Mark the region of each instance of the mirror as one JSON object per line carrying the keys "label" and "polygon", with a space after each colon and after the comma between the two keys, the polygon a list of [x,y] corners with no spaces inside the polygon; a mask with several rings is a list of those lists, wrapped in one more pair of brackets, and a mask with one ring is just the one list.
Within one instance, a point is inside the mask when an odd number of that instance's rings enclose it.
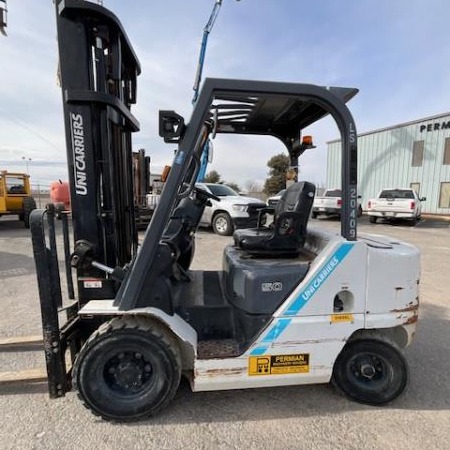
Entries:
{"label": "mirror", "polygon": [[170,110],[159,110],[159,135],[163,138],[165,143],[178,143],[184,133],[185,127],[184,118],[175,112]]}

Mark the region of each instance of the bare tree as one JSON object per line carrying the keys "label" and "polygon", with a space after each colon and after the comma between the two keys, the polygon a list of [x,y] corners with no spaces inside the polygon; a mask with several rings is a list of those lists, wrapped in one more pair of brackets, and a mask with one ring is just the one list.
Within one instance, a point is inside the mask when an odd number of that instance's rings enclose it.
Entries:
{"label": "bare tree", "polygon": [[241,192],[241,189],[237,183],[233,182],[225,182],[225,184],[232,188],[234,190],[239,193]]}
{"label": "bare tree", "polygon": [[247,191],[248,192],[261,192],[262,190],[262,185],[256,181],[254,180],[247,180],[245,183],[245,188]]}

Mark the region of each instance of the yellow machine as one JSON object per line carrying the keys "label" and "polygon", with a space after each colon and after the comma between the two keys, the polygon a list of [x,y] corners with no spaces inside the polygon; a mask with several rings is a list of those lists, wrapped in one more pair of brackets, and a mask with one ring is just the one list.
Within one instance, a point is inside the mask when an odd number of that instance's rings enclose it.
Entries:
{"label": "yellow machine", "polygon": [[0,216],[8,214],[9,215],[18,215],[20,220],[24,222],[25,227],[29,228],[29,217],[32,210],[36,209],[36,204],[34,199],[31,194],[31,188],[29,179],[29,175],[21,173],[14,173],[6,171],[0,171]]}

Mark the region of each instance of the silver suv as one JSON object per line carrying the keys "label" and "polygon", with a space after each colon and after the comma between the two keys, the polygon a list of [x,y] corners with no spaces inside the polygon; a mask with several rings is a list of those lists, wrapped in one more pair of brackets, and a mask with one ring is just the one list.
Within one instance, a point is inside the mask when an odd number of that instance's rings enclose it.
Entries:
{"label": "silver suv", "polygon": [[227,185],[210,183],[196,183],[196,187],[204,190],[220,198],[220,201],[210,199],[212,206],[206,207],[200,222],[200,226],[208,227],[212,226],[215,233],[220,235],[227,236],[231,235],[236,228],[249,228],[257,226],[258,213],[261,208],[265,207],[265,203],[258,199],[240,195]]}

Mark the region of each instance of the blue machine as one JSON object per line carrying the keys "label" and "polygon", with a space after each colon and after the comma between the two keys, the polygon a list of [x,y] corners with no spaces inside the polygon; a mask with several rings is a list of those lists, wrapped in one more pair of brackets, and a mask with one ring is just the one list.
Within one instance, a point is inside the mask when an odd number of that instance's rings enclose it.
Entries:
{"label": "blue machine", "polygon": [[[201,80],[208,38],[211,31],[217,18],[220,8],[222,4],[222,0],[216,0],[209,19],[203,31],[203,36],[201,44],[200,52],[196,75],[195,82],[193,87],[194,93],[192,104],[195,105],[198,97],[198,93]],[[197,179],[198,182],[203,182],[205,177],[208,164],[209,156],[210,141],[208,139],[204,146],[201,161],[201,165]]]}

